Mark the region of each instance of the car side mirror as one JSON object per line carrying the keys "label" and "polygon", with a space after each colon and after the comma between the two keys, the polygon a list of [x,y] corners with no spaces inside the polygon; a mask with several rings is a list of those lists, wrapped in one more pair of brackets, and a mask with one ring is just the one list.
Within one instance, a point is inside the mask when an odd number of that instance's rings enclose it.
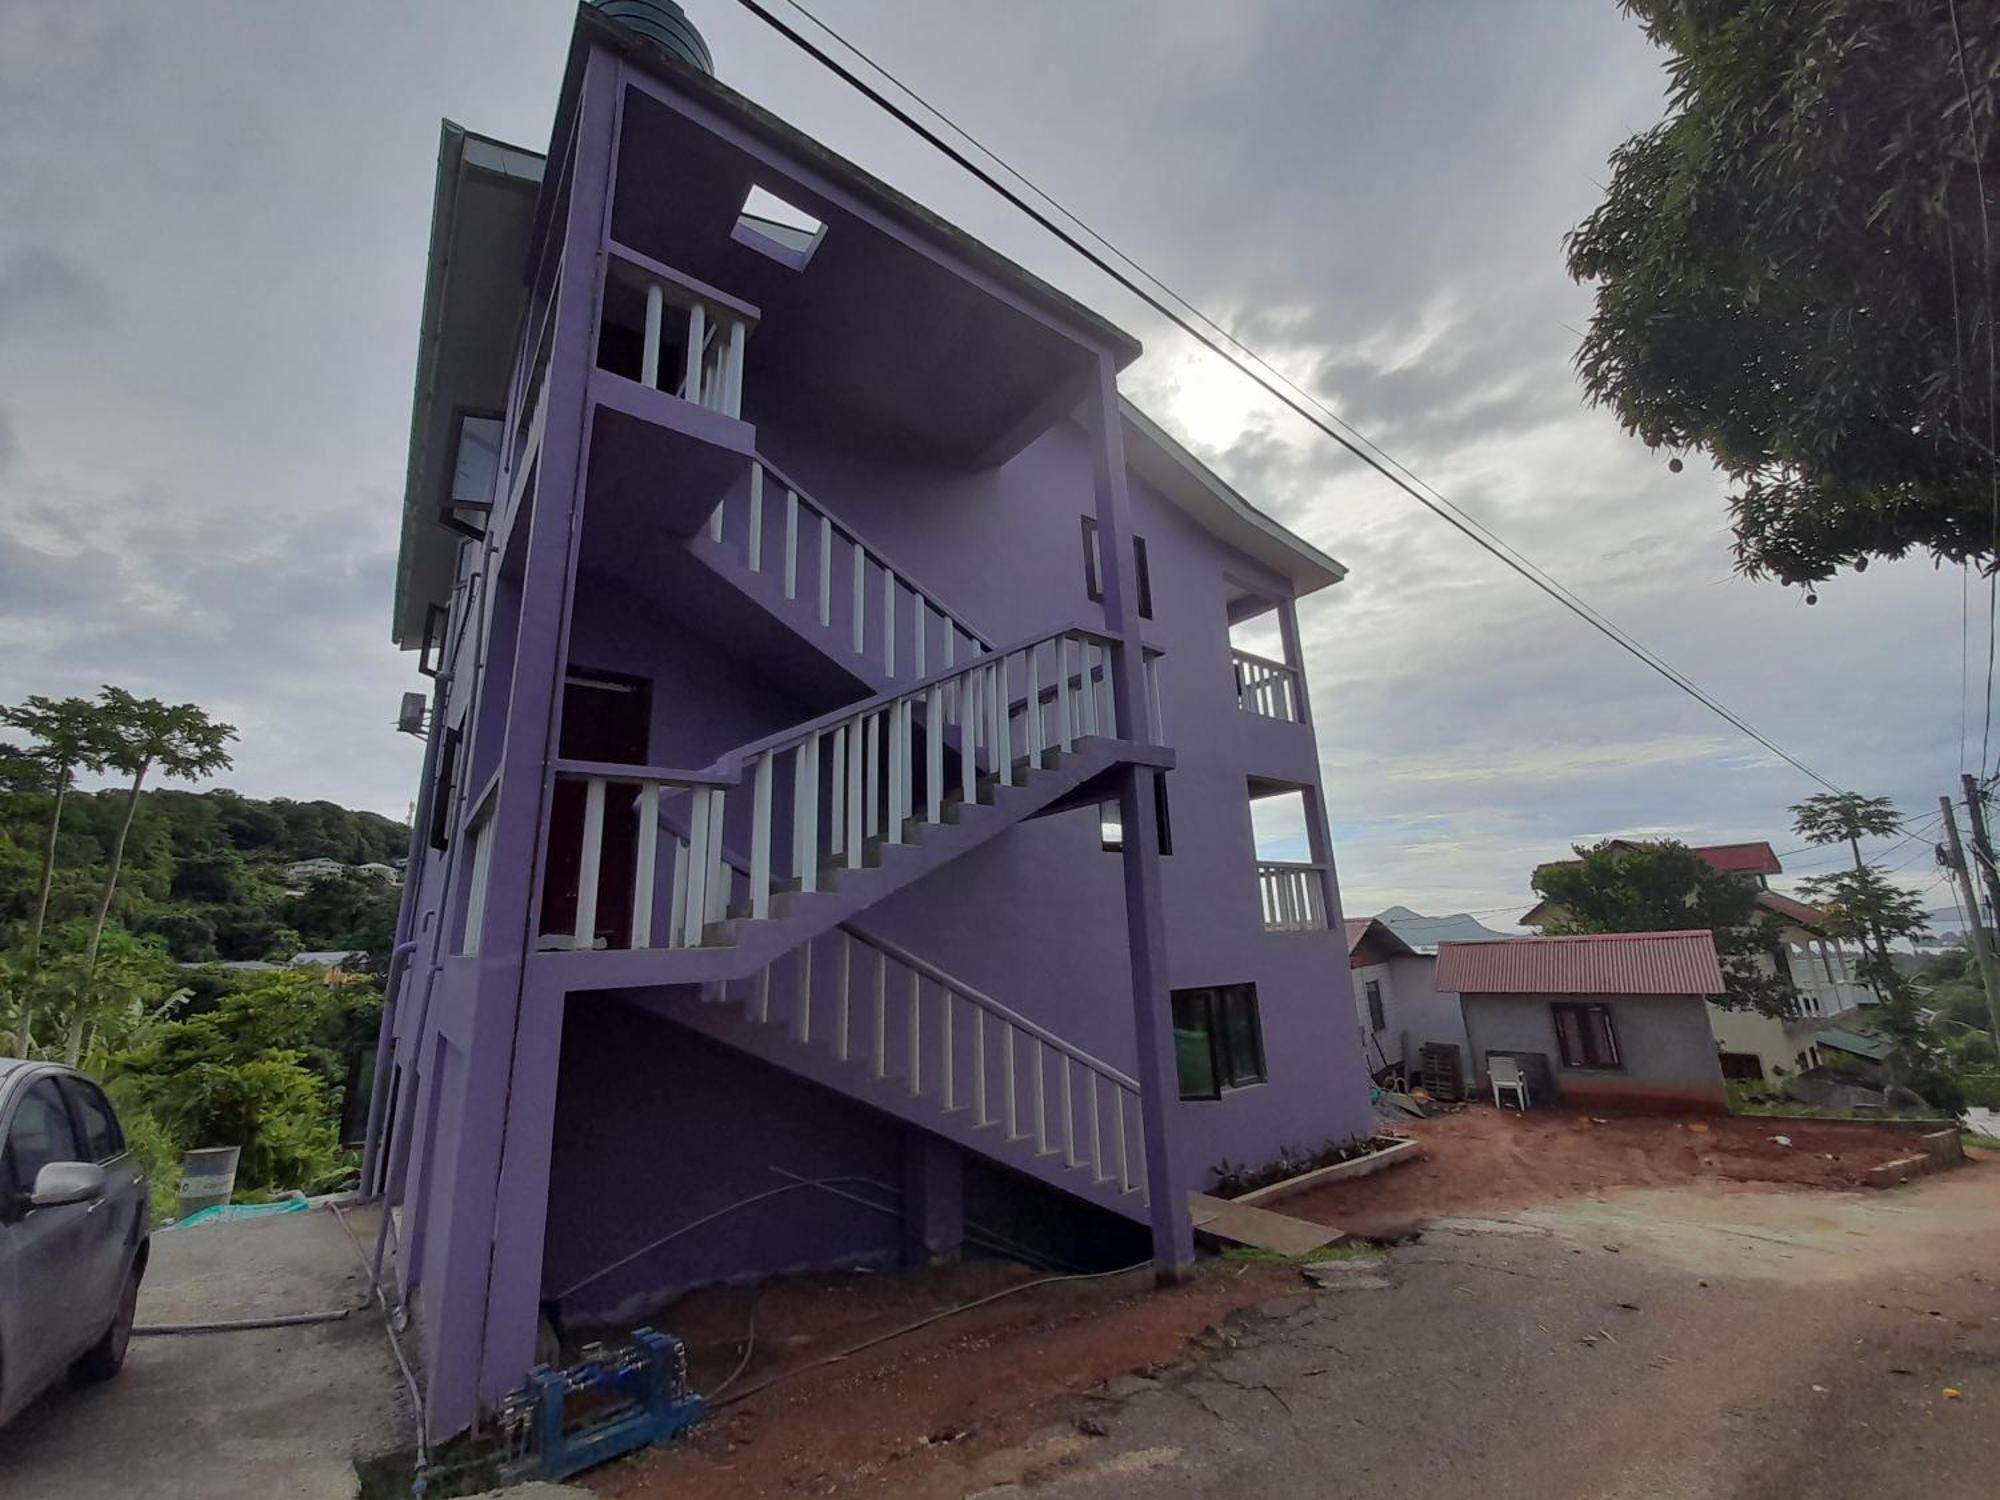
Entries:
{"label": "car side mirror", "polygon": [[35,1209],[96,1201],[104,1196],[107,1185],[106,1173],[101,1166],[93,1163],[72,1161],[47,1163],[38,1173],[28,1206]]}

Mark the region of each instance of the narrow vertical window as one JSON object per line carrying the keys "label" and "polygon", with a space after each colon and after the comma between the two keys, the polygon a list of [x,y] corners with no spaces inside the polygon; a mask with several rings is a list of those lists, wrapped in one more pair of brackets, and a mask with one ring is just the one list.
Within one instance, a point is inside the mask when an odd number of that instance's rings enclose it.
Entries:
{"label": "narrow vertical window", "polygon": [[1386,1027],[1386,1018],[1380,981],[1368,979],[1365,983],[1365,995],[1371,1032],[1382,1032]]}
{"label": "narrow vertical window", "polygon": [[1086,515],[1082,519],[1083,549],[1087,597],[1094,602],[1101,602],[1103,598],[1101,559],[1098,523],[1094,517]]}
{"label": "narrow vertical window", "polygon": [[1135,536],[1134,544],[1138,615],[1147,620],[1153,619],[1153,607],[1147,546],[1144,538]]}
{"label": "narrow vertical window", "polygon": [[1167,776],[1165,772],[1156,772],[1153,781],[1159,853],[1163,856],[1171,855],[1173,851],[1169,799],[1167,785]]}
{"label": "narrow vertical window", "polygon": [[460,727],[455,725],[447,729],[440,750],[436,779],[433,786],[429,841],[436,850],[447,848],[451,808],[461,736]]}

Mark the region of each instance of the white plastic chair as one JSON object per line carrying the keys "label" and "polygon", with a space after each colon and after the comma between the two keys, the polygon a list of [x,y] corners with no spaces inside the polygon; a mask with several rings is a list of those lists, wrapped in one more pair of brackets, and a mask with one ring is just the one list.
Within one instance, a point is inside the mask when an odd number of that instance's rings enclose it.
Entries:
{"label": "white plastic chair", "polygon": [[1529,1089],[1517,1059],[1503,1056],[1493,1056],[1488,1059],[1489,1074],[1496,1108],[1502,1107],[1502,1090],[1512,1091],[1519,1109],[1524,1112],[1530,1107]]}

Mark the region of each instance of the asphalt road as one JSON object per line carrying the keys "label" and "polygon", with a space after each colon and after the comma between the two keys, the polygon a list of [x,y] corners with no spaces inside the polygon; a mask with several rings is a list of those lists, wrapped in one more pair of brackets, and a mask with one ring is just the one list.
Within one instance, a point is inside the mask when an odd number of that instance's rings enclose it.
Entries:
{"label": "asphalt road", "polygon": [[1925,1496],[1932,1500],[2000,1496],[2000,1164],[1990,1161],[1888,1193],[1695,1189],[1625,1191],[1496,1220],[1441,1222],[1379,1267],[1344,1273],[1346,1287],[1280,1299],[1211,1337],[1212,1356],[1146,1378],[1127,1376],[1030,1444],[980,1459],[973,1471],[899,1493],[1055,1497],[1432,1496],[1450,1494],[1566,1500]]}
{"label": "asphalt road", "polygon": [[[140,1326],[357,1308],[344,1321],[246,1332],[134,1338],[124,1371],[101,1387],[54,1389],[0,1433],[0,1497],[40,1500],[341,1500],[356,1493],[353,1457],[385,1453],[412,1440],[405,1399],[378,1313],[363,1307],[368,1283],[338,1220],[323,1209],[156,1234],[138,1311]],[[373,1230],[372,1210],[350,1216],[358,1235]]]}

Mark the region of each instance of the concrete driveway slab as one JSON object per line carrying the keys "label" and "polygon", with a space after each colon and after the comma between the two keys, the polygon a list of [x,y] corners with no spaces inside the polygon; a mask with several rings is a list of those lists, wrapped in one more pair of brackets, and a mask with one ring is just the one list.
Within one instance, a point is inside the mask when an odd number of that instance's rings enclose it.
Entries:
{"label": "concrete driveway slab", "polygon": [[[50,1500],[197,1500],[345,1500],[357,1492],[354,1458],[379,1455],[411,1442],[412,1425],[402,1384],[359,1262],[337,1218],[325,1209],[156,1233],[138,1312],[141,1326],[351,1309],[342,1321],[250,1331],[135,1338],[124,1372],[104,1386],[54,1389],[0,1434],[0,1494]],[[355,1231],[365,1239],[376,1226],[372,1209],[349,1212]]]}

